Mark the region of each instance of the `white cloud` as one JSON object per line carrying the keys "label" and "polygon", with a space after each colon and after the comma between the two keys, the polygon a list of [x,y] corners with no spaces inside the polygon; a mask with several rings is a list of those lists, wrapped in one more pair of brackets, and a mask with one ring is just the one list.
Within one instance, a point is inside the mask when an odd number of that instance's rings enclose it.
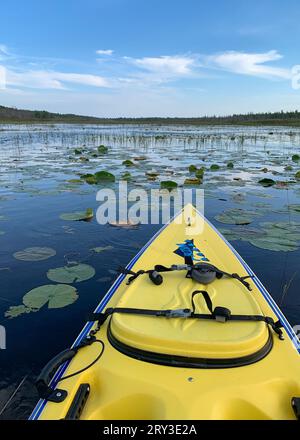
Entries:
{"label": "white cloud", "polygon": [[272,78],[291,79],[291,70],[272,66],[264,64],[273,61],[277,61],[283,58],[276,50],[272,50],[264,53],[248,53],[232,51],[228,51],[223,53],[205,57],[207,67],[213,67],[239,74],[263,77],[266,78]]}
{"label": "white cloud", "polygon": [[112,55],[114,51],[110,49],[106,49],[108,50],[98,50],[97,49],[96,54],[101,55],[108,55],[108,56]]}
{"label": "white cloud", "polygon": [[95,87],[109,87],[108,81],[104,78],[100,76],[88,74],[67,73],[51,71],[33,70],[20,72],[20,71],[7,70],[6,77],[7,85],[21,87],[36,89],[65,89],[64,83],[70,83]]}
{"label": "white cloud", "polygon": [[192,73],[191,69],[195,62],[195,58],[192,56],[179,56],[171,56],[149,57],[145,57],[138,59],[136,59],[125,57],[125,59],[131,61],[135,65],[149,72],[160,74],[166,76],[182,76],[187,75]]}

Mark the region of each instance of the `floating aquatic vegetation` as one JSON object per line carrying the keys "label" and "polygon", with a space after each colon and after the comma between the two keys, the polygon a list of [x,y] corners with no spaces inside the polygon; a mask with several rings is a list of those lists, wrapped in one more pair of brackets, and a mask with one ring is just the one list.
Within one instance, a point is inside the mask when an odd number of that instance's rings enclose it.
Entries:
{"label": "floating aquatic vegetation", "polygon": [[195,177],[202,180],[204,176],[205,167],[200,167],[202,168],[197,169],[195,173]]}
{"label": "floating aquatic vegetation", "polygon": [[194,177],[196,178],[186,178],[184,182],[184,185],[200,185],[202,182],[202,180],[198,178]]}
{"label": "floating aquatic vegetation", "polygon": [[132,176],[130,172],[126,172],[122,174],[121,179],[124,180],[128,181],[131,180]]}
{"label": "floating aquatic vegetation", "polygon": [[234,168],[234,166],[233,162],[228,162],[227,164],[227,168],[232,169]]}
{"label": "floating aquatic vegetation", "polygon": [[251,228],[239,226],[236,227],[231,229],[219,228],[219,230],[226,239],[230,241],[239,240],[248,241],[252,238],[256,238],[264,236],[264,232],[257,228]]}
{"label": "floating aquatic vegetation", "polygon": [[125,165],[126,167],[130,167],[134,166],[134,163],[130,160],[124,160],[122,163],[122,165]]}
{"label": "floating aquatic vegetation", "polygon": [[69,213],[64,213],[60,215],[60,219],[68,221],[88,221],[92,219],[94,214],[93,213],[93,209],[91,208],[87,208],[86,211],[80,211]]}
{"label": "floating aquatic vegetation", "polygon": [[69,179],[67,182],[71,184],[77,184],[75,185],[79,184],[82,184],[82,180],[78,179]]}
{"label": "floating aquatic vegetation", "polygon": [[92,249],[90,250],[96,253],[100,253],[105,251],[112,250],[114,247],[110,245],[102,247],[100,247],[90,248]]}
{"label": "floating aquatic vegetation", "polygon": [[161,181],[160,184],[160,188],[162,189],[166,189],[170,190],[176,188],[177,188],[178,184],[176,182],[172,181]]}
{"label": "floating aquatic vegetation", "polygon": [[295,178],[298,180],[300,180],[300,171],[299,171],[295,174]]}
{"label": "floating aquatic vegetation", "polygon": [[231,199],[236,203],[244,203],[246,201],[246,197],[244,193],[236,193],[232,195]]}
{"label": "floating aquatic vegetation", "polygon": [[81,155],[83,151],[79,149],[75,149],[74,152],[75,155]]}
{"label": "floating aquatic vegetation", "polygon": [[31,247],[14,253],[13,255],[16,259],[24,261],[40,261],[45,260],[56,255],[56,251],[54,249],[46,247]]}
{"label": "floating aquatic vegetation", "polygon": [[63,284],[58,284],[56,285],[44,285],[33,289],[26,293],[23,298],[23,304],[16,306],[11,306],[5,313],[5,317],[10,318],[14,318],[21,315],[25,313],[36,312],[40,309],[47,304],[49,309],[62,308],[67,306],[75,302],[78,298],[78,294],[76,288]]}
{"label": "floating aquatic vegetation", "polygon": [[147,175],[145,176],[153,177],[157,177],[159,174],[157,171],[153,170],[149,171],[148,170],[145,174]]}
{"label": "floating aquatic vegetation", "polygon": [[269,187],[275,185],[276,183],[273,179],[267,178],[266,178],[259,180],[258,183],[263,186],[265,187]]}
{"label": "floating aquatic vegetation", "polygon": [[299,162],[300,160],[300,156],[298,154],[294,154],[292,157],[292,160],[295,162]]}
{"label": "floating aquatic vegetation", "polygon": [[300,223],[294,222],[278,222],[274,223],[270,222],[259,223],[260,229],[242,228],[236,228],[228,230],[221,229],[221,232],[229,241],[238,240],[246,241],[259,248],[274,251],[280,251],[285,252],[294,251],[299,248],[300,236]]}
{"label": "floating aquatic vegetation", "polygon": [[197,171],[197,167],[194,165],[190,165],[188,169],[190,173],[191,172],[192,174],[192,172],[196,172]]}
{"label": "floating aquatic vegetation", "polygon": [[113,182],[115,181],[115,177],[112,173],[105,171],[98,171],[100,172],[96,172],[94,175],[97,181],[97,183],[103,181],[109,181]]}
{"label": "floating aquatic vegetation", "polygon": [[79,159],[80,161],[85,162],[89,162],[89,159],[87,157],[81,156]]}
{"label": "floating aquatic vegetation", "polygon": [[85,264],[75,264],[68,266],[60,267],[48,270],[47,275],[48,279],[55,282],[62,283],[70,284],[80,282],[87,280],[91,278],[95,275],[95,270],[92,266]]}
{"label": "floating aquatic vegetation", "polygon": [[246,225],[251,223],[255,218],[256,217],[261,215],[263,214],[257,211],[248,211],[241,209],[237,208],[233,208],[216,215],[215,218],[216,220],[222,223],[228,224],[239,225]]}
{"label": "floating aquatic vegetation", "polygon": [[101,154],[106,154],[108,151],[108,147],[104,146],[105,145],[101,145],[99,146],[98,147],[98,152]]}
{"label": "floating aquatic vegetation", "polygon": [[80,178],[84,180],[87,183],[91,185],[93,184],[97,184],[98,182],[94,174],[83,174],[85,175],[81,175]]}
{"label": "floating aquatic vegetation", "polygon": [[290,165],[288,165],[284,167],[284,170],[287,171],[292,171],[293,169],[294,168]]}
{"label": "floating aquatic vegetation", "polygon": [[220,166],[216,164],[212,164],[210,167],[210,170],[215,171],[215,170],[219,170],[220,168]]}

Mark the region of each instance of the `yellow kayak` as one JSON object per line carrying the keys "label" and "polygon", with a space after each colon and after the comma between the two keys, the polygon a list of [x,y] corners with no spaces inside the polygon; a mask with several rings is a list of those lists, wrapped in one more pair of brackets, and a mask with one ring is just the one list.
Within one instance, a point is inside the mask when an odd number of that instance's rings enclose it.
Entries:
{"label": "yellow kayak", "polygon": [[264,287],[240,256],[216,229],[191,205],[187,205],[172,221],[161,229],[127,266],[106,294],[71,348],[60,354],[45,367],[37,381],[40,399],[30,418],[35,419],[82,419],[86,420],[137,419],[155,420],[202,419],[295,419],[300,417],[300,348],[299,341],[286,319]]}

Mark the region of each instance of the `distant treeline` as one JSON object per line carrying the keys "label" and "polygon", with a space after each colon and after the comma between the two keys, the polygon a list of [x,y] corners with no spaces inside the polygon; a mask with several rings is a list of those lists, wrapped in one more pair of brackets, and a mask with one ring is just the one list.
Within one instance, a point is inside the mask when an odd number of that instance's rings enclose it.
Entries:
{"label": "distant treeline", "polygon": [[224,116],[208,116],[188,118],[184,117],[169,117],[125,118],[100,118],[70,114],[65,114],[53,113],[45,111],[37,111],[23,110],[0,106],[0,122],[5,123],[62,123],[82,123],[105,124],[151,124],[162,125],[166,124],[177,125],[215,125],[219,124],[244,125],[288,125],[293,126],[295,125],[300,126],[300,112],[297,110],[289,112],[257,113],[239,114]]}

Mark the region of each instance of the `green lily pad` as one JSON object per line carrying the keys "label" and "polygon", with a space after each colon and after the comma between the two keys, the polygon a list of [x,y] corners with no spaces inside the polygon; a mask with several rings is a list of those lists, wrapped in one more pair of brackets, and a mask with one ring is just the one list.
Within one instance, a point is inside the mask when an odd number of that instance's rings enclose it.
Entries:
{"label": "green lily pad", "polygon": [[62,220],[71,221],[87,221],[93,218],[93,209],[88,207],[86,211],[79,211],[71,213],[64,213],[60,215],[60,217]]}
{"label": "green lily pad", "polygon": [[284,238],[278,238],[278,236],[275,240],[272,236],[270,237],[266,237],[258,238],[249,240],[250,243],[256,247],[263,249],[274,251],[281,251],[283,252],[294,251],[298,249],[298,245],[294,242]]}
{"label": "green lily pad", "polygon": [[191,172],[196,172],[197,171],[197,167],[194,165],[190,165],[188,169],[189,169],[189,172],[193,173]]}
{"label": "green lily pad", "polygon": [[125,165],[126,167],[130,167],[134,166],[134,163],[130,160],[124,160],[122,163],[122,165]]}
{"label": "green lily pad", "polygon": [[34,310],[32,310],[24,305],[19,305],[17,306],[12,306],[6,311],[4,316],[9,319],[17,317],[23,314],[32,312]]}
{"label": "green lily pad", "polygon": [[46,285],[38,287],[30,291],[24,295],[23,300],[23,304],[27,307],[31,309],[39,309],[48,303],[48,308],[59,308],[64,307],[72,303],[77,300],[78,296],[76,288],[62,284],[58,284],[56,285]]}
{"label": "green lily pad", "polygon": [[253,221],[256,216],[261,215],[261,213],[252,211],[248,211],[241,209],[237,208],[233,208],[226,211],[224,211],[220,214],[216,215],[215,218],[218,221],[222,223],[228,224],[239,225],[245,225],[249,224]]}
{"label": "green lily pad", "polygon": [[161,181],[160,184],[161,189],[166,189],[170,190],[176,188],[177,188],[178,184],[176,182],[172,181]]}
{"label": "green lily pad", "polygon": [[232,169],[234,168],[234,166],[233,162],[228,162],[227,164],[227,168]]}
{"label": "green lily pad", "polygon": [[13,255],[16,259],[24,261],[40,261],[45,260],[51,257],[56,255],[56,251],[54,249],[46,247],[31,247],[14,253]]}
{"label": "green lily pad", "polygon": [[295,163],[296,162],[300,161],[300,156],[298,154],[294,154],[292,157],[292,159]]}
{"label": "green lily pad", "polygon": [[47,275],[48,279],[55,282],[69,284],[83,281],[87,280],[91,278],[95,275],[95,270],[92,266],[85,264],[77,264],[68,266],[60,267],[48,270]]}
{"label": "green lily pad", "polygon": [[98,152],[101,154],[106,154],[108,151],[108,147],[104,146],[105,145],[101,145],[99,146],[98,147]]}
{"label": "green lily pad", "polygon": [[197,169],[195,173],[195,177],[201,180],[203,179],[204,175],[205,168],[204,167],[200,167],[202,168]]}
{"label": "green lily pad", "polygon": [[297,250],[299,248],[300,238],[300,223],[296,222],[279,222],[275,223],[269,222],[264,222],[259,225],[261,229],[251,228],[247,228],[221,229],[221,233],[230,241],[237,240],[247,241],[254,246],[263,249],[274,251],[288,252]]}
{"label": "green lily pad", "polygon": [[259,180],[258,183],[263,186],[265,187],[269,187],[275,185],[276,183],[273,179],[267,178],[266,178]]}
{"label": "green lily pad", "polygon": [[210,170],[215,171],[215,170],[219,170],[220,168],[220,166],[216,164],[212,164],[210,167]]}
{"label": "green lily pad", "polygon": [[113,174],[106,171],[98,171],[100,172],[96,172],[94,175],[97,181],[98,182],[105,181],[109,181],[114,182],[115,180],[115,176]]}
{"label": "green lily pad", "polygon": [[298,180],[300,180],[300,171],[299,171],[295,174],[295,178]]}
{"label": "green lily pad", "polygon": [[96,178],[93,174],[87,174],[83,176],[80,177],[85,180],[85,182],[91,185],[99,183],[98,182]]}
{"label": "green lily pad", "polygon": [[127,181],[131,180],[132,177],[131,174],[132,173],[126,172],[121,176],[122,180],[126,180]]}
{"label": "green lily pad", "polygon": [[5,316],[9,318],[13,318],[21,315],[25,313],[35,312],[39,310],[48,303],[48,309],[58,308],[62,308],[71,304],[75,302],[78,298],[78,294],[76,288],[63,284],[59,284],[55,285],[44,285],[33,289],[25,294],[23,298],[23,304],[16,306],[12,306],[6,311]]}

